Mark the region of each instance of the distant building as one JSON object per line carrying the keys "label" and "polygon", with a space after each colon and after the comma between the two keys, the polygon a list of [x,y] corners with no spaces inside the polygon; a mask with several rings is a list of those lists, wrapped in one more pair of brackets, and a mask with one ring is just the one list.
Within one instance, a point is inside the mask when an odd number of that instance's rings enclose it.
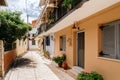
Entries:
{"label": "distant building", "polygon": [[33,25],[31,32],[30,30],[28,36],[29,34],[28,42],[28,49],[31,50],[38,50],[38,40],[35,40],[35,37],[37,32],[37,28],[34,27],[34,26],[36,22],[36,20],[33,20],[32,23],[32,27]]}

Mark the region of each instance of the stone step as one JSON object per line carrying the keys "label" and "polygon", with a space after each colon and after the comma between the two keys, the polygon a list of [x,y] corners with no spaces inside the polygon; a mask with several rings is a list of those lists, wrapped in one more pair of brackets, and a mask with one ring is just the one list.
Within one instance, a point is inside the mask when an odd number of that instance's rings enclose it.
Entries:
{"label": "stone step", "polygon": [[75,67],[71,67],[73,68],[70,70],[73,74],[77,75],[83,71],[83,69],[77,66],[73,66]]}

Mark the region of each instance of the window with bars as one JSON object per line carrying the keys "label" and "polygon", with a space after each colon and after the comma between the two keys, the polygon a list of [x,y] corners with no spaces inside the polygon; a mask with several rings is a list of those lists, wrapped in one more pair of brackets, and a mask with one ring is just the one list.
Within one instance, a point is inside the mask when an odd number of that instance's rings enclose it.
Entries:
{"label": "window with bars", "polygon": [[110,58],[116,59],[120,59],[120,20],[116,20],[118,21],[115,21],[105,24],[101,27],[102,35],[101,39],[102,43],[102,51],[100,52],[100,56]]}
{"label": "window with bars", "polygon": [[66,51],[66,36],[60,36],[60,51]]}
{"label": "window with bars", "polygon": [[35,34],[32,34],[32,37],[35,37]]}
{"label": "window with bars", "polygon": [[35,45],[35,40],[32,40],[32,45]]}

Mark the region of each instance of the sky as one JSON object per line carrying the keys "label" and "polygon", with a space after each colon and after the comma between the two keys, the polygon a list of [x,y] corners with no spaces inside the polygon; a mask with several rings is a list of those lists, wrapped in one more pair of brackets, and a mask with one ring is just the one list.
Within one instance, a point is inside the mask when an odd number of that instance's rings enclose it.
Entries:
{"label": "sky", "polygon": [[[39,4],[40,0],[6,0],[7,4],[8,2],[8,7],[4,7],[3,9],[5,9],[13,11],[21,11],[22,13],[21,18],[24,19],[25,22],[27,22],[27,18],[26,15],[29,15],[29,23],[33,22],[31,21],[37,19],[40,13],[41,9],[39,6]],[[26,4],[27,4],[27,5],[26,6]],[[27,8],[26,9],[26,7],[27,7]]]}

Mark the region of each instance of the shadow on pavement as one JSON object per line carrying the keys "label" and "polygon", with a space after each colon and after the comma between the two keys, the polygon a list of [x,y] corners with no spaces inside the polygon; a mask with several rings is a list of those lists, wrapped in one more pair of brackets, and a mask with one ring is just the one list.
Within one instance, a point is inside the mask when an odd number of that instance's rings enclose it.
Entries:
{"label": "shadow on pavement", "polygon": [[13,65],[12,67],[14,68],[23,67],[28,67],[35,68],[36,67],[36,63],[35,63],[31,60],[27,58],[20,58],[16,59],[16,60]]}

